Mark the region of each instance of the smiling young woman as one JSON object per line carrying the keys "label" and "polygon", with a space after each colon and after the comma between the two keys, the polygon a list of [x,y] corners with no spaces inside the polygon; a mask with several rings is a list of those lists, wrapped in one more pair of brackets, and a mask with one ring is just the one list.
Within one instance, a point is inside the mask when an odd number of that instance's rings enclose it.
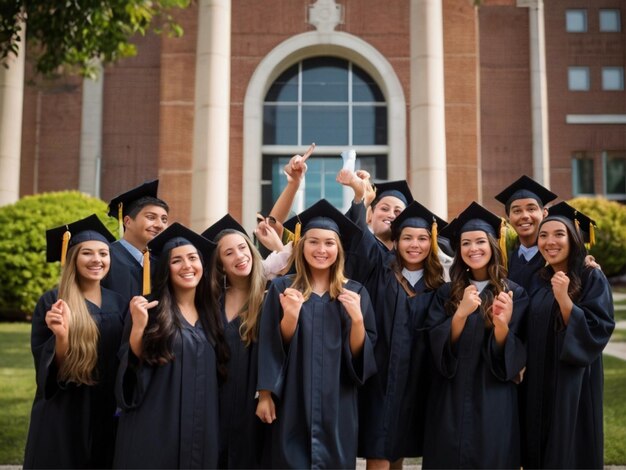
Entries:
{"label": "smiling young woman", "polygon": [[506,270],[502,264],[502,254],[496,240],[500,237],[501,219],[474,202],[441,232],[442,236],[448,237],[457,254],[450,270],[451,281],[440,287],[430,308],[428,322],[430,344],[437,372],[434,374],[427,407],[423,468],[520,468],[520,435],[517,385],[526,362],[526,352],[521,335],[529,299],[523,288],[506,279]]}
{"label": "smiling young woman", "polygon": [[62,271],[59,287],[44,294],[38,302],[32,321],[31,343],[36,372],[37,390],[32,410],[23,468],[106,468],[111,466],[115,440],[115,409],[114,386],[117,367],[117,352],[120,343],[126,306],[119,295],[102,287],[100,282],[110,269],[109,244],[115,239],[96,216],[92,215],[85,219],[47,231],[47,257],[49,262],[62,261]]}
{"label": "smiling young woman", "polygon": [[175,223],[149,243],[149,248],[158,257],[154,281],[155,289],[151,297],[136,296],[131,300],[124,340],[120,349],[120,366],[116,388],[118,405],[121,410],[114,464],[118,468],[216,468],[218,461],[219,427],[218,420],[218,381],[225,377],[228,351],[219,323],[218,309],[213,303],[207,271],[215,244],[181,225]]}
{"label": "smiling young woman", "polygon": [[525,424],[524,437],[525,451],[524,466],[530,468],[603,468],[603,376],[602,351],[608,342],[614,328],[613,304],[610,286],[602,271],[586,265],[583,233],[588,236],[594,222],[565,203],[559,203],[539,225],[538,248],[548,264],[539,274],[531,290],[528,330],[528,372],[526,376]]}

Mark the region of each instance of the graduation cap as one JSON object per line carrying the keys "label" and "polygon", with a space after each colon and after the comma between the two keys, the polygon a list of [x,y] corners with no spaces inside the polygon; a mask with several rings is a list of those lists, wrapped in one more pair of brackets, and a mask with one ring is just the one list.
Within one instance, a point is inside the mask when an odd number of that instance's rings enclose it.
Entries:
{"label": "graduation cap", "polygon": [[61,261],[62,267],[65,263],[66,257],[68,249],[82,242],[94,240],[100,241],[108,244],[116,240],[111,233],[94,213],[86,218],[67,224],[46,231],[47,253],[47,262]]}
{"label": "graduation cap", "polygon": [[159,180],[157,179],[142,184],[113,198],[110,202],[108,208],[108,216],[119,218],[118,219],[120,234],[121,239],[123,236],[123,218],[133,210],[135,202],[145,197],[151,197],[157,199],[157,193]]}
{"label": "graduation cap", "polygon": [[581,235],[585,243],[588,243],[591,248],[595,243],[595,231],[594,227],[597,225],[595,221],[570,205],[564,201],[552,206],[548,210],[548,218],[565,218],[573,222],[576,228]]}
{"label": "graduation cap", "polygon": [[511,204],[516,200],[523,199],[534,199],[542,208],[551,201],[557,198],[557,195],[528,176],[524,175],[511,184],[498,194],[494,198],[505,205],[505,210],[508,216]]}
{"label": "graduation cap", "polygon": [[337,233],[340,237],[345,245],[355,236],[361,235],[361,229],[325,199],[322,199],[304,211],[288,220],[283,224],[285,228],[295,233],[295,244],[299,241],[300,236],[310,229],[317,228],[331,230]]}
{"label": "graduation cap", "polygon": [[407,207],[414,199],[408,184],[406,180],[400,180],[396,181],[384,182],[374,184],[376,195],[370,206],[375,206],[383,197],[392,196],[400,199]]}
{"label": "graduation cap", "polygon": [[207,239],[214,242],[218,235],[224,230],[230,229],[235,230],[247,236],[249,236],[243,226],[236,221],[230,214],[227,214],[205,230],[201,235]]}
{"label": "graduation cap", "polygon": [[441,231],[441,236],[445,237],[449,239],[452,247],[456,252],[462,234],[471,231],[483,231],[491,235],[496,239],[499,239],[499,245],[502,253],[503,261],[503,265],[507,266],[506,237],[506,225],[505,221],[474,201]]}
{"label": "graduation cap", "polygon": [[413,201],[391,223],[392,239],[397,240],[403,228],[407,227],[427,229],[431,233],[432,241],[432,249],[436,256],[438,253],[438,229],[444,228],[448,223],[440,218],[425,207],[416,201]]}

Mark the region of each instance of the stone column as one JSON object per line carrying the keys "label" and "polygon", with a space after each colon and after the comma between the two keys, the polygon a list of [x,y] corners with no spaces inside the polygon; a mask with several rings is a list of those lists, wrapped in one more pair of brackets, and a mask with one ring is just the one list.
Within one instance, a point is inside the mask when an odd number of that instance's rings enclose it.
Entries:
{"label": "stone column", "polygon": [[533,141],[532,153],[533,169],[533,178],[546,187],[550,187],[549,125],[548,120],[548,108],[547,85],[545,28],[544,23],[544,5],[543,0],[525,0],[518,2],[518,6],[527,6],[529,11],[530,56],[531,80],[532,137]]}
{"label": "stone column", "polygon": [[410,53],[411,57],[410,96],[410,172],[408,180],[415,198],[434,212],[445,216],[447,212],[447,186],[444,75],[442,0],[410,0]]}
{"label": "stone column", "polygon": [[20,197],[19,190],[21,154],[22,120],[23,110],[25,51],[24,45],[26,24],[22,22],[18,56],[10,56],[6,59],[9,69],[0,64],[0,206],[16,203]]}
{"label": "stone column", "polygon": [[230,86],[231,28],[231,0],[200,0],[198,6],[198,38],[196,59],[195,98],[191,216],[191,227],[196,230],[202,230],[223,216],[228,210],[229,168]]}
{"label": "stone column", "polygon": [[82,108],[79,176],[79,190],[96,197],[100,197],[100,167],[102,152],[103,95],[104,72],[101,65],[98,65],[98,74],[95,79],[83,78],[82,97]]}

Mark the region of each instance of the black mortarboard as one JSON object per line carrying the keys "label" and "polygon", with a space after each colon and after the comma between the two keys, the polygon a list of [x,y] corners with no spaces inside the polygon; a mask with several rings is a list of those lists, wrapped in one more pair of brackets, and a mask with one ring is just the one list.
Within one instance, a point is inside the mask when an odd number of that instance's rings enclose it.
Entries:
{"label": "black mortarboard", "polygon": [[565,218],[573,222],[578,231],[580,229],[584,241],[592,246],[595,244],[595,232],[594,227],[597,225],[595,221],[573,207],[563,200],[562,202],[548,208],[548,218],[558,217]]}
{"label": "black mortarboard", "polygon": [[536,200],[541,207],[543,207],[549,202],[557,198],[558,196],[531,178],[525,175],[524,175],[511,184],[498,194],[495,199],[504,204],[506,213],[508,214],[511,204],[516,200],[529,198]]}
{"label": "black mortarboard", "polygon": [[206,238],[214,242],[219,233],[226,229],[230,229],[238,231],[247,236],[248,235],[243,226],[236,221],[230,214],[227,214],[205,230],[201,235]]}
{"label": "black mortarboard", "polygon": [[[502,237],[503,220],[476,202],[473,202],[465,209],[441,231],[440,235],[449,239],[452,247],[456,252],[462,233],[470,231],[483,231],[490,234],[496,239],[500,239],[501,250],[503,248],[502,244],[506,242],[506,236]],[[506,250],[503,250],[504,257]]]}
{"label": "black mortarboard", "polygon": [[381,198],[388,196],[392,196],[397,198],[404,202],[405,206],[408,206],[414,199],[408,184],[405,180],[399,180],[397,181],[383,182],[374,184],[376,189],[376,195],[371,205],[375,205]]}
{"label": "black mortarboard", "polygon": [[439,230],[443,229],[447,225],[446,221],[437,216],[425,207],[416,201],[412,201],[394,220],[391,224],[392,239],[397,240],[403,228],[408,227],[427,229],[431,234],[433,242],[433,250],[437,255],[438,247],[437,238]]}
{"label": "black mortarboard", "polygon": [[310,229],[317,228],[331,230],[339,234],[345,246],[355,236],[361,235],[361,229],[325,199],[322,199],[304,211],[288,220],[284,223],[284,227],[296,234],[296,242],[300,236]]}
{"label": "black mortarboard", "polygon": [[96,240],[109,244],[116,239],[94,213],[86,218],[67,224],[46,231],[47,253],[47,262],[61,261],[62,266],[64,264],[67,251],[69,248],[85,241]]}
{"label": "black mortarboard", "polygon": [[157,256],[170,249],[176,247],[190,244],[194,246],[202,255],[205,265],[207,264],[216,246],[214,242],[198,234],[179,223],[177,222],[172,224],[148,243],[148,248],[153,255]]}

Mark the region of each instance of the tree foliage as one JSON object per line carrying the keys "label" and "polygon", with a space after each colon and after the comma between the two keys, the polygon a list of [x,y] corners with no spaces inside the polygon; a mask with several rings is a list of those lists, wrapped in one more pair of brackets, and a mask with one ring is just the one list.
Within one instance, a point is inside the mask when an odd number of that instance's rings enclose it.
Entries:
{"label": "tree foliage", "polygon": [[25,197],[14,204],[0,207],[0,257],[2,264],[0,271],[0,318],[22,318],[31,314],[39,297],[58,282],[60,270],[60,263],[46,263],[46,230],[83,218],[95,212],[113,233],[117,233],[117,223],[113,218],[105,218],[107,205],[104,201],[76,191],[46,193]]}
{"label": "tree foliage", "polygon": [[129,39],[135,34],[145,35],[150,30],[161,32],[161,26],[173,36],[182,36],[182,28],[174,19],[170,12],[174,8],[187,8],[191,0],[1,0],[0,5],[0,61],[4,62],[8,55],[21,51],[19,34],[25,23],[27,43],[32,49],[38,71],[47,75],[59,72],[62,68],[88,76],[94,76],[97,62],[107,63],[136,54],[136,49]]}

